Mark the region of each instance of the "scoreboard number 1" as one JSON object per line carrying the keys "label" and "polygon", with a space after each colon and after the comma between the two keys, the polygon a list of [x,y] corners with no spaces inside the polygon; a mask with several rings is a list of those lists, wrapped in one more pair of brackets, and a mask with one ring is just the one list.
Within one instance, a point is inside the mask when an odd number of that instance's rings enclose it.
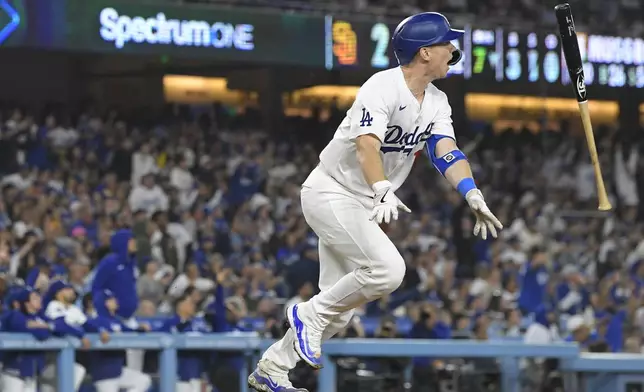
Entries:
{"label": "scoreboard number 1", "polygon": [[383,23],[375,23],[372,28],[370,35],[372,42],[373,40],[376,44],[371,60],[371,65],[375,68],[385,68],[389,67],[389,58],[387,54],[388,43],[390,38],[390,31],[388,26]]}

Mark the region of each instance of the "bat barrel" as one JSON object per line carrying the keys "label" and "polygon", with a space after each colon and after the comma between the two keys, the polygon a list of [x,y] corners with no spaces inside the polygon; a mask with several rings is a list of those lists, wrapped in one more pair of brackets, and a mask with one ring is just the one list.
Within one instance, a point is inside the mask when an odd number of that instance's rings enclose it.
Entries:
{"label": "bat barrel", "polygon": [[573,86],[578,102],[585,102],[587,98],[583,66],[578,42],[570,5],[568,3],[560,4],[555,7],[555,12],[558,24],[562,49],[570,77],[573,82]]}

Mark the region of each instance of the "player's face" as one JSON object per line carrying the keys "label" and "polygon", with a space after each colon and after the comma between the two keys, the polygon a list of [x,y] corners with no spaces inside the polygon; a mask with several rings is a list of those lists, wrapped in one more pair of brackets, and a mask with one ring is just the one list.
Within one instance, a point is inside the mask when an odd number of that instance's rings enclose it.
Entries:
{"label": "player's face", "polygon": [[453,53],[456,49],[454,45],[450,42],[441,44],[428,47],[430,61],[428,61],[429,73],[433,75],[437,79],[444,78],[446,77],[450,67],[448,63],[452,60]]}

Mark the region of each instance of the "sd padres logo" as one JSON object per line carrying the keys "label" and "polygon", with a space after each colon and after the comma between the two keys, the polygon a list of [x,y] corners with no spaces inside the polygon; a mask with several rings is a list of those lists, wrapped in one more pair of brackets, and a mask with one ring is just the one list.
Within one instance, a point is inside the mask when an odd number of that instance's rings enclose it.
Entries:
{"label": "sd padres logo", "polygon": [[357,65],[357,36],[350,23],[343,21],[337,21],[333,23],[332,31],[333,43],[333,53],[340,65]]}

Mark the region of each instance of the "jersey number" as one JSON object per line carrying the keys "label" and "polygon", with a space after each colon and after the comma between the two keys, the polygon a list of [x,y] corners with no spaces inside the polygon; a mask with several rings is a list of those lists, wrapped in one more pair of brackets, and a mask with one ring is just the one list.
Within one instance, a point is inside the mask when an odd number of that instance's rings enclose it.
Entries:
{"label": "jersey number", "polygon": [[360,121],[360,126],[363,127],[368,127],[372,125],[373,117],[371,117],[368,111],[364,108],[362,110],[362,117]]}

